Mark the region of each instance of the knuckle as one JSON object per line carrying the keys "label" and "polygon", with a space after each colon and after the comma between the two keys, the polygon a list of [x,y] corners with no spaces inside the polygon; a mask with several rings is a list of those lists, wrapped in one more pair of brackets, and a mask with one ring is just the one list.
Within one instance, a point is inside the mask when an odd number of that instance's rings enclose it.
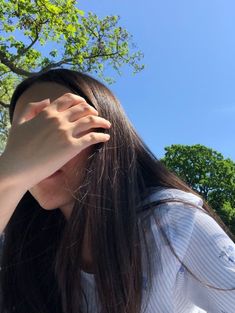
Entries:
{"label": "knuckle", "polygon": [[91,123],[95,123],[97,119],[96,118],[94,115],[90,115],[86,118],[88,118],[88,122]]}
{"label": "knuckle", "polygon": [[69,92],[68,92],[64,94],[65,97],[71,99],[75,98],[74,97],[73,93]]}
{"label": "knuckle", "polygon": [[78,95],[75,96],[82,102],[86,104],[87,104],[86,100],[84,100],[86,99]]}
{"label": "knuckle", "polygon": [[55,126],[59,129],[62,129],[62,123],[59,117],[60,116],[53,115],[49,115],[48,118],[49,119],[51,124],[54,126]]}
{"label": "knuckle", "polygon": [[83,102],[86,103],[86,100],[82,97],[78,95],[71,92],[68,92],[64,94],[64,96],[70,99],[74,99],[73,100],[75,99]]}
{"label": "knuckle", "polygon": [[92,132],[90,132],[88,136],[89,140],[94,141],[95,141],[97,137],[96,133]]}
{"label": "knuckle", "polygon": [[51,125],[52,125],[53,129],[55,126],[57,129],[61,129],[63,128],[62,124],[63,126],[64,121],[62,121],[59,115],[54,112],[50,112],[49,110],[44,110],[40,112],[40,113],[45,120]]}
{"label": "knuckle", "polygon": [[61,141],[66,144],[69,143],[70,143],[71,139],[70,135],[69,134],[68,129],[64,126],[60,125],[57,129],[58,136]]}
{"label": "knuckle", "polygon": [[82,103],[83,109],[85,111],[90,111],[90,106],[86,103]]}
{"label": "knuckle", "polygon": [[86,102],[84,102],[82,103],[84,111],[89,112],[93,114],[98,115],[98,111],[93,107]]}
{"label": "knuckle", "polygon": [[47,119],[51,117],[52,115],[50,111],[50,110],[47,109],[49,108],[45,108],[42,110],[41,111],[39,114],[45,118]]}

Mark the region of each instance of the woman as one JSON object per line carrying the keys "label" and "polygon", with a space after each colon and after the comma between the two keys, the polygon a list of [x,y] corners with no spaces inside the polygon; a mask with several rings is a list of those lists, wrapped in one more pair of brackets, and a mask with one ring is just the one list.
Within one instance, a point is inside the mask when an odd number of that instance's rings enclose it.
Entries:
{"label": "woman", "polygon": [[108,88],[91,76],[67,69],[56,69],[29,77],[17,86],[10,103],[10,120],[12,124],[6,147],[0,159],[0,186],[1,228],[5,235],[3,248],[1,276],[2,292],[2,312],[33,313],[74,312],[131,313],[182,313],[201,312],[199,308],[212,313],[235,313],[235,246],[232,235],[219,218],[200,196],[156,159],[132,126],[118,101]]}

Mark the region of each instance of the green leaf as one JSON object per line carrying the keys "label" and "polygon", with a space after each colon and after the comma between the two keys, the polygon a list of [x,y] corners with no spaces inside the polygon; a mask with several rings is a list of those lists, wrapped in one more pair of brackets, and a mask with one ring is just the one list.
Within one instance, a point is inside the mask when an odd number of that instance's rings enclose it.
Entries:
{"label": "green leaf", "polygon": [[[1,84],[0,97],[6,102],[10,100],[10,96],[19,81],[23,78],[46,68],[53,68],[57,62],[61,62],[61,66],[69,67],[86,72],[94,72],[106,82],[111,84],[116,81],[111,77],[107,77],[104,73],[105,64],[120,74],[120,68],[127,63],[129,67],[134,73],[144,68],[140,62],[142,55],[132,43],[132,37],[124,28],[119,25],[120,20],[119,16],[108,15],[103,18],[99,18],[97,14],[90,12],[86,13],[78,7],[79,2],[74,0],[46,0],[34,1],[26,0],[8,1],[0,0],[0,15],[2,32],[0,38],[1,43],[0,50],[5,59],[7,59],[6,65],[0,62]],[[9,95],[4,90],[10,91]],[[25,72],[25,76],[19,73]],[[6,123],[2,123],[3,129]]]}

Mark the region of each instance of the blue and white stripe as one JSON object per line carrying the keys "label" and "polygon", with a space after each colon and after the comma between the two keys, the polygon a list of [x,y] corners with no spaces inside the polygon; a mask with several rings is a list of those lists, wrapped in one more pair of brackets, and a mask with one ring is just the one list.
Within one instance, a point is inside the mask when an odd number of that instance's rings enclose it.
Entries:
{"label": "blue and white stripe", "polygon": [[[235,290],[229,291],[223,291],[206,287],[194,278],[172,253],[168,245],[165,243],[156,223],[157,218],[179,258],[195,275],[198,278],[205,283],[220,288],[235,288],[235,244],[227,235],[214,219],[202,211],[191,206],[178,202],[169,202],[156,207],[153,212],[144,222],[144,226],[147,230],[146,233],[148,245],[151,251],[151,258],[153,262],[153,286],[148,301],[143,301],[143,309],[147,305],[146,313],[235,313]],[[158,188],[152,190],[152,194],[146,199],[146,202],[172,198],[189,202],[202,208],[203,200],[194,194],[171,188]],[[82,272],[83,284],[88,297],[90,312],[94,313],[98,312],[99,303],[95,299],[95,283],[93,275],[88,273]],[[147,293],[148,283],[145,258],[143,256],[143,290],[144,300]]]}

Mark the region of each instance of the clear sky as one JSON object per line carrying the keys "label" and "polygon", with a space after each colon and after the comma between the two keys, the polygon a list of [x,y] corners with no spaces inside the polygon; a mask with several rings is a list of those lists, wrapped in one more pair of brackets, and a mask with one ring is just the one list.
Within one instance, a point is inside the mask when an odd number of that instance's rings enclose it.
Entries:
{"label": "clear sky", "polygon": [[[139,134],[157,157],[160,158],[164,156],[164,147],[174,144],[192,145],[201,144],[211,148],[223,154],[224,158],[230,158],[235,161],[235,4],[234,0],[197,0],[193,1],[185,0],[163,0],[148,0],[144,1],[136,0],[81,0],[78,7],[86,12],[91,11],[102,17],[109,15],[121,15],[119,25],[126,28],[133,36],[133,40],[145,56],[143,60],[145,68],[142,72],[133,76],[131,68],[125,67],[122,76],[115,75],[116,83],[109,86],[120,101],[129,118]],[[109,72],[114,76],[114,70]]]}

